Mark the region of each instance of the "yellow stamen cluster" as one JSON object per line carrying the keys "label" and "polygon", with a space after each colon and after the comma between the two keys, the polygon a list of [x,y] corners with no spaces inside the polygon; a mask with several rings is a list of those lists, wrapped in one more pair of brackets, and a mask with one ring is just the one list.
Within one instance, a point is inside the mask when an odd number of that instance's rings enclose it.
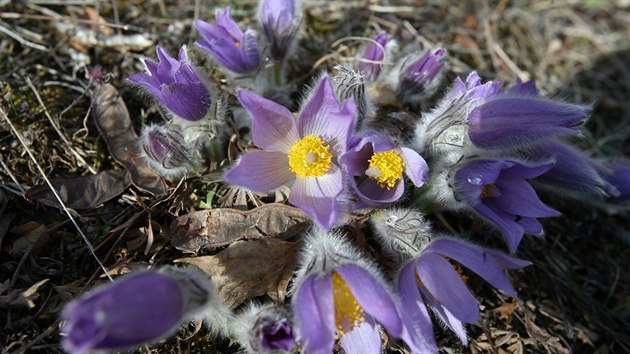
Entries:
{"label": "yellow stamen cluster", "polygon": [[344,337],[357,326],[364,322],[365,319],[364,310],[356,299],[345,281],[337,272],[333,272],[332,277],[333,296],[336,328],[338,334]]}
{"label": "yellow stamen cluster", "polygon": [[402,176],[403,171],[405,164],[401,156],[394,150],[389,150],[389,151],[378,153],[374,153],[368,162],[369,162],[369,167],[364,173],[371,179],[376,180],[379,186],[383,188],[391,189]]}
{"label": "yellow stamen cluster", "polygon": [[240,48],[241,46],[241,42],[240,41],[236,41],[234,42],[237,48]]}
{"label": "yellow stamen cluster", "polygon": [[498,194],[496,192],[497,188],[496,183],[492,183],[490,184],[484,185],[480,196],[483,199],[494,197]]}
{"label": "yellow stamen cluster", "polygon": [[332,168],[332,154],[330,151],[330,146],[326,144],[320,137],[313,135],[308,135],[292,146],[288,156],[290,169],[293,172],[299,177],[317,177],[322,176]]}

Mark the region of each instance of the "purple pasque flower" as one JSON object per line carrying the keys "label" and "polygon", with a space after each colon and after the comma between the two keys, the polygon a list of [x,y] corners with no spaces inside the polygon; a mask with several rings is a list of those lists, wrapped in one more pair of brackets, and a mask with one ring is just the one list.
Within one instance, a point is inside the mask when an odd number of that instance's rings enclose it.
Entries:
{"label": "purple pasque flower", "polygon": [[337,336],[346,353],[380,353],[382,347],[378,324],[382,325],[391,336],[400,337],[403,331],[403,324],[396,304],[389,289],[385,286],[378,273],[354,247],[337,234],[327,234],[319,232],[309,238],[302,252],[301,266],[298,272],[298,280],[293,291],[292,306],[299,332],[299,337],[305,353],[331,353]]}
{"label": "purple pasque flower", "polygon": [[[537,141],[547,138],[557,136],[575,135],[579,134],[578,128],[587,120],[590,111],[589,107],[555,101],[539,97],[535,82],[531,81],[523,83],[518,81],[516,85],[496,94],[485,95],[483,102],[469,112],[466,119],[470,141],[476,146],[483,149],[503,149],[529,145]],[[467,88],[467,94],[481,86],[476,86],[471,89]]]}
{"label": "purple pasque flower", "polygon": [[259,17],[263,31],[270,45],[270,54],[272,58],[277,61],[282,61],[288,53],[299,27],[300,21],[297,11],[296,0],[262,0],[260,6]]}
{"label": "purple pasque flower", "polygon": [[[159,270],[152,270],[131,273],[111,283],[93,290],[66,305],[62,313],[62,345],[66,351],[75,354],[97,351],[113,351],[134,348],[146,343],[163,338],[173,333],[184,321],[189,320],[194,313],[203,310],[214,297],[214,290],[211,283],[196,273],[192,273],[172,267],[165,267]],[[150,296],[146,295],[150,288]]]}
{"label": "purple pasque flower", "polygon": [[454,190],[456,198],[465,202],[479,214],[502,230],[506,236],[509,248],[514,253],[525,233],[541,234],[543,230],[536,218],[551,217],[562,215],[559,212],[543,204],[528,181],[541,175],[553,167],[553,163],[546,163],[534,165],[525,165],[515,161],[507,160],[474,160],[467,163],[455,172],[454,183]]}
{"label": "purple pasque flower", "polygon": [[191,171],[196,164],[196,154],[177,126],[173,125],[152,125],[144,128],[141,140],[141,145],[143,149],[145,159],[154,170],[158,172],[161,176],[167,177],[178,178]]}
{"label": "purple pasque flower", "polygon": [[350,184],[358,199],[357,208],[372,206],[384,206],[400,199],[405,190],[403,173],[409,178],[416,187],[421,187],[428,179],[428,167],[425,161],[418,153],[411,149],[402,147],[396,147],[384,136],[374,131],[368,131],[356,139],[357,143],[342,156],[339,161],[345,168],[350,178]]}
{"label": "purple pasque flower", "polygon": [[610,196],[612,201],[623,201],[625,202],[630,201],[630,164],[626,163],[627,164],[621,164],[617,166],[613,169],[612,173],[604,175],[604,178],[617,190],[617,194]]}
{"label": "purple pasque flower", "polygon": [[317,224],[327,230],[337,223],[342,215],[340,198],[344,195],[343,173],[336,163],[337,158],[346,152],[348,139],[353,129],[356,112],[356,108],[352,99],[340,104],[335,95],[329,77],[324,77],[319,81],[312,94],[302,108],[297,120],[287,108],[243,88],[236,93],[242,105],[253,116],[252,129],[252,137],[255,145],[264,150],[247,153],[240,160],[238,164],[224,175],[224,181],[259,192],[266,192],[284,185],[291,185],[289,202],[303,210],[314,219]]}
{"label": "purple pasque flower", "polygon": [[295,346],[297,334],[292,323],[292,317],[286,307],[276,304],[271,304],[261,305],[252,303],[237,315],[230,325],[233,333],[237,341],[245,348],[248,353],[272,353],[280,351],[285,352],[291,352]]}
{"label": "purple pasque flower", "polygon": [[402,65],[395,94],[409,102],[413,102],[430,95],[434,92],[438,85],[438,77],[445,63],[447,56],[446,49],[440,48],[433,51],[425,51],[413,54],[407,58]]}
{"label": "purple pasque flower", "polygon": [[378,76],[380,74],[382,63],[385,57],[387,44],[391,38],[387,33],[381,31],[365,49],[362,55],[361,59],[364,59],[358,65],[358,69],[365,77],[367,81],[374,81]]}
{"label": "purple pasque flower", "polygon": [[551,187],[553,191],[563,190],[571,192],[585,193],[599,197],[614,197],[620,193],[611,182],[606,180],[601,174],[608,169],[600,165],[589,157],[583,152],[576,149],[567,144],[557,141],[550,140],[539,143],[527,150],[526,157],[528,160],[545,161],[554,161],[553,166],[547,171],[535,179],[536,183]]}
{"label": "purple pasque flower", "polygon": [[162,47],[157,46],[158,63],[148,59],[143,60],[146,68],[146,73],[139,73],[127,79],[144,87],[161,103],[167,108],[178,116],[189,121],[198,121],[206,116],[211,105],[212,101],[209,90],[196,73],[188,59],[185,46],[180,49],[178,60],[169,56]]}
{"label": "purple pasque flower", "polygon": [[[478,322],[479,317],[478,304],[466,286],[467,278],[458,265],[452,264],[450,260],[457,262],[478,275],[493,286],[514,297],[516,296],[516,291],[503,273],[504,269],[519,269],[532,264],[527,261],[508,256],[502,252],[466,243],[459,240],[447,238],[441,238],[433,241],[426,246],[417,257],[403,267],[399,274],[398,288],[401,299],[402,313],[407,315],[405,319],[415,324],[406,327],[411,328],[425,328],[428,317],[423,298],[450,329],[454,331],[463,343],[467,345],[467,336],[463,324]],[[415,337],[421,337],[423,332],[415,333]]]}
{"label": "purple pasque flower", "polygon": [[201,20],[194,21],[195,26],[203,38],[195,42],[199,46],[207,51],[222,65],[232,72],[240,74],[245,74],[254,70],[258,67],[260,60],[256,37],[253,31],[248,29],[244,32],[239,28],[236,22],[232,19],[229,6],[223,11],[216,9],[216,24],[211,24]]}

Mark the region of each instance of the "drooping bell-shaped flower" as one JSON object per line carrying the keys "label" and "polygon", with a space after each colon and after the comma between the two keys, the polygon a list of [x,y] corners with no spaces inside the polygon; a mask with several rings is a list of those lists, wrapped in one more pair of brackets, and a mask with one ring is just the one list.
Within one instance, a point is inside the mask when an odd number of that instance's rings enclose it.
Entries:
{"label": "drooping bell-shaped flower", "polygon": [[254,143],[263,150],[247,153],[239,160],[238,164],[224,175],[225,182],[260,192],[266,192],[284,185],[291,185],[289,202],[303,210],[322,228],[329,229],[340,221],[342,214],[341,200],[345,193],[342,170],[337,163],[337,158],[347,151],[347,142],[353,129],[356,112],[355,103],[349,99],[341,105],[335,95],[329,78],[325,77],[320,80],[296,119],[287,108],[247,90],[238,90],[237,96],[242,105],[252,116],[252,135]]}
{"label": "drooping bell-shaped flower", "polygon": [[169,110],[178,116],[188,121],[198,121],[207,115],[212,103],[210,92],[195,71],[188,59],[185,46],[180,50],[178,60],[169,56],[159,45],[157,51],[158,59],[157,63],[149,59],[144,59],[146,73],[141,73],[131,76],[129,80],[144,87],[163,105]]}
{"label": "drooping bell-shaped flower", "polygon": [[428,167],[424,159],[416,152],[408,148],[396,147],[385,137],[374,131],[369,131],[356,138],[358,142],[345,154],[340,159],[350,178],[349,182],[358,200],[355,206],[359,208],[371,206],[383,206],[393,203],[401,198],[405,190],[403,174],[407,176],[416,187],[422,187],[428,178]]}
{"label": "drooping bell-shaped flower", "polygon": [[586,120],[590,111],[589,107],[561,102],[541,97],[533,81],[519,82],[511,88],[499,90],[501,83],[483,82],[477,73],[472,72],[465,81],[457,78],[447,94],[433,111],[425,114],[416,128],[416,146],[419,151],[427,150],[442,154],[446,151],[452,153],[453,163],[460,159],[462,155],[476,155],[479,149],[491,151],[509,151],[530,147],[539,142],[559,136],[576,135],[580,133],[579,128]]}
{"label": "drooping bell-shaped flower", "polygon": [[440,48],[433,51],[422,51],[411,55],[404,59],[400,72],[396,89],[397,96],[404,102],[414,104],[418,102],[422,99],[431,96],[436,90],[439,85],[439,79],[447,57],[446,49]]}
{"label": "drooping bell-shaped flower", "polygon": [[[417,329],[408,333],[407,343],[418,343],[426,346],[426,327],[431,326],[425,306],[425,301],[433,308],[443,322],[456,333],[463,343],[467,343],[466,332],[463,325],[467,323],[477,323],[479,318],[478,304],[466,285],[468,278],[461,269],[460,265],[475,273],[495,287],[512,296],[516,296],[516,292],[504,273],[504,269],[520,269],[532,263],[509,256],[502,252],[475,245],[447,236],[433,235],[428,224],[421,213],[414,210],[396,209],[383,211],[374,216],[372,221],[377,231],[378,238],[385,248],[403,256],[398,260],[401,267],[398,278],[398,288],[402,306],[402,313],[408,329]],[[416,352],[426,352],[422,349]]]}
{"label": "drooping bell-shaped flower", "polygon": [[630,201],[630,164],[621,164],[615,167],[614,168],[611,174],[604,175],[604,178],[617,190],[617,194],[610,196],[612,200],[617,201],[626,202]]}
{"label": "drooping bell-shaped flower", "polygon": [[197,313],[208,309],[209,304],[216,300],[212,283],[199,272],[184,270],[171,267],[165,267],[158,270],[150,270],[131,273],[120,278],[111,283],[92,290],[66,305],[62,313],[62,345],[68,353],[76,354],[100,351],[115,351],[136,348],[146,343],[161,339],[173,334],[182,323],[195,317]]}
{"label": "drooping bell-shaped flower", "polygon": [[357,67],[364,76],[367,82],[373,81],[379,76],[386,53],[386,45],[391,39],[387,33],[381,31],[364,50],[360,62]]}
{"label": "drooping bell-shaped flower", "polygon": [[515,251],[525,233],[541,234],[543,230],[536,218],[552,217],[561,215],[559,212],[543,204],[528,181],[541,175],[553,167],[553,163],[546,163],[534,165],[526,165],[512,160],[473,160],[456,170],[454,178],[454,192],[457,199],[462,200],[483,217],[501,229],[507,238],[508,245],[511,251]]}
{"label": "drooping bell-shaped flower", "polygon": [[383,281],[378,271],[348,242],[343,239],[341,235],[316,232],[307,239],[302,252],[301,266],[298,271],[296,284],[293,289],[292,305],[299,333],[299,338],[305,353],[331,353],[335,342],[335,337],[339,338],[342,348],[348,353],[381,353],[382,347],[379,324],[392,336],[399,337],[403,334],[403,324],[395,301],[390,291]]}
{"label": "drooping bell-shaped flower", "polygon": [[286,57],[295,38],[300,24],[300,17],[298,14],[298,7],[297,0],[262,0],[260,5],[259,18],[263,31],[269,43],[270,56],[274,60],[280,62]]}
{"label": "drooping bell-shaped flower", "polygon": [[547,161],[554,161],[553,166],[547,171],[534,180],[539,184],[543,184],[550,187],[550,191],[559,192],[563,191],[574,192],[599,197],[614,197],[619,193],[613,183],[605,179],[601,174],[605,168],[587,156],[585,153],[578,150],[565,143],[550,140],[535,145],[527,150],[526,156],[528,160]]}
{"label": "drooping bell-shaped flower", "polygon": [[154,170],[164,177],[178,178],[182,176],[187,172],[192,171],[196,164],[196,154],[177,126],[171,125],[152,125],[144,128],[141,140],[141,145],[143,149],[145,159]]}
{"label": "drooping bell-shaped flower", "polygon": [[262,353],[291,352],[295,346],[296,342],[296,334],[288,309],[280,305],[272,304],[263,305],[251,304],[235,316],[234,322],[231,325],[237,341],[250,353]]}
{"label": "drooping bell-shaped flower", "polygon": [[195,26],[203,38],[195,42],[199,46],[209,52],[219,63],[232,72],[239,74],[246,74],[255,70],[258,66],[260,61],[260,57],[255,34],[252,30],[248,29],[244,32],[240,29],[237,23],[232,19],[229,6],[223,11],[216,9],[216,24],[212,24],[201,20],[194,21]]}

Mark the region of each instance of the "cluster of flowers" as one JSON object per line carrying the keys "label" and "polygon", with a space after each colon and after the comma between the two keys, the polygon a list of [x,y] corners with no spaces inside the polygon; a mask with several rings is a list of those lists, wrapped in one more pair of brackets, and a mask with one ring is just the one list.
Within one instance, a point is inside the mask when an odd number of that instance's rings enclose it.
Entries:
{"label": "cluster of flowers", "polygon": [[[588,116],[590,108],[543,98],[532,80],[502,90],[501,83],[485,82],[473,71],[465,81],[458,77],[434,109],[413,120],[413,138],[407,140],[378,127],[384,118],[376,113],[383,90],[389,91],[401,106],[413,111],[438,92],[447,61],[447,51],[441,48],[398,55],[396,41],[382,32],[360,50],[355,67],[337,67],[333,76],[319,75],[296,116],[290,109],[266,97],[268,85],[284,86],[283,66],[293,46],[300,24],[299,6],[293,1],[261,0],[259,18],[264,35],[260,42],[255,30],[242,31],[231,18],[230,9],[216,11],[216,23],[194,22],[203,39],[196,44],[211,55],[235,81],[252,87],[235,89],[239,102],[251,117],[252,140],[260,150],[247,153],[223,176],[224,182],[262,193],[284,186],[290,186],[289,202],[311,216],[316,226],[305,238],[292,288],[290,305],[252,303],[235,314],[218,301],[212,282],[192,269],[167,267],[130,274],[71,303],[63,310],[63,345],[70,353],[130,348],[171,335],[182,323],[197,318],[205,320],[212,329],[235,340],[250,352],[294,351],[299,344],[305,353],[331,353],[337,339],[347,353],[381,353],[381,326],[391,337],[400,338],[415,353],[437,353],[430,311],[466,345],[465,324],[478,322],[478,304],[468,289],[462,266],[512,297],[517,293],[504,274],[504,269],[519,269],[532,264],[507,254],[435,232],[419,210],[398,208],[380,210],[371,215],[370,223],[382,250],[397,262],[397,275],[392,287],[375,264],[333,227],[343,224],[345,216],[357,209],[387,207],[420,189],[422,198],[437,202],[446,210],[469,211],[504,233],[513,254],[525,233],[542,234],[542,227],[537,219],[561,215],[540,200],[534,187],[571,197],[595,198],[620,204],[630,199],[629,165],[609,169],[561,139],[577,135]],[[178,178],[198,167],[204,144],[213,138],[226,113],[225,99],[190,63],[184,47],[176,60],[157,47],[159,62],[144,60],[147,71],[129,79],[147,89],[173,120],[167,125],[147,127],[142,135],[146,159],[157,171],[168,177]]]}

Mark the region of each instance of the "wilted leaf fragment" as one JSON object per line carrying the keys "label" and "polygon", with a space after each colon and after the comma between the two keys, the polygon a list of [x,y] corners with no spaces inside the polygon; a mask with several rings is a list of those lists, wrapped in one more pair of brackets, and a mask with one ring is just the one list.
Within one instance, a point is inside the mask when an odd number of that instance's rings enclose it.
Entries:
{"label": "wilted leaf fragment", "polygon": [[137,187],[158,195],[166,193],[167,187],[161,176],[148,166],[141,156],[141,147],[138,135],[134,130],[125,104],[118,92],[112,85],[98,83],[93,86],[91,91],[94,108],[94,117],[96,125],[107,144],[108,148],[114,159],[123,165],[131,177],[132,183]]}
{"label": "wilted leaf fragment", "polygon": [[[88,209],[96,207],[101,204],[116,197],[125,191],[131,184],[125,176],[125,172],[111,170],[107,170],[94,175],[90,175],[72,178],[61,178],[50,181],[66,206],[75,209]],[[51,202],[58,206],[58,201],[47,184],[31,187],[23,196],[28,200],[35,200]]]}
{"label": "wilted leaf fragment", "polygon": [[297,244],[293,242],[288,242],[273,238],[250,240],[239,241],[232,244],[226,249],[213,256],[205,256],[179,259],[175,261],[193,264],[203,270],[212,280],[216,286],[219,294],[229,308],[235,308],[246,300],[266,294],[275,301],[283,302],[286,294],[288,284],[294,272],[296,258]]}
{"label": "wilted leaf fragment", "polygon": [[287,239],[306,230],[311,225],[311,221],[306,214],[299,209],[287,205],[274,203],[264,205],[249,211],[241,211],[233,209],[223,208],[204,210],[191,213],[178,218],[171,224],[171,242],[177,249],[188,252],[195,252],[203,248],[214,248],[224,246],[240,240],[275,237],[283,239]]}

